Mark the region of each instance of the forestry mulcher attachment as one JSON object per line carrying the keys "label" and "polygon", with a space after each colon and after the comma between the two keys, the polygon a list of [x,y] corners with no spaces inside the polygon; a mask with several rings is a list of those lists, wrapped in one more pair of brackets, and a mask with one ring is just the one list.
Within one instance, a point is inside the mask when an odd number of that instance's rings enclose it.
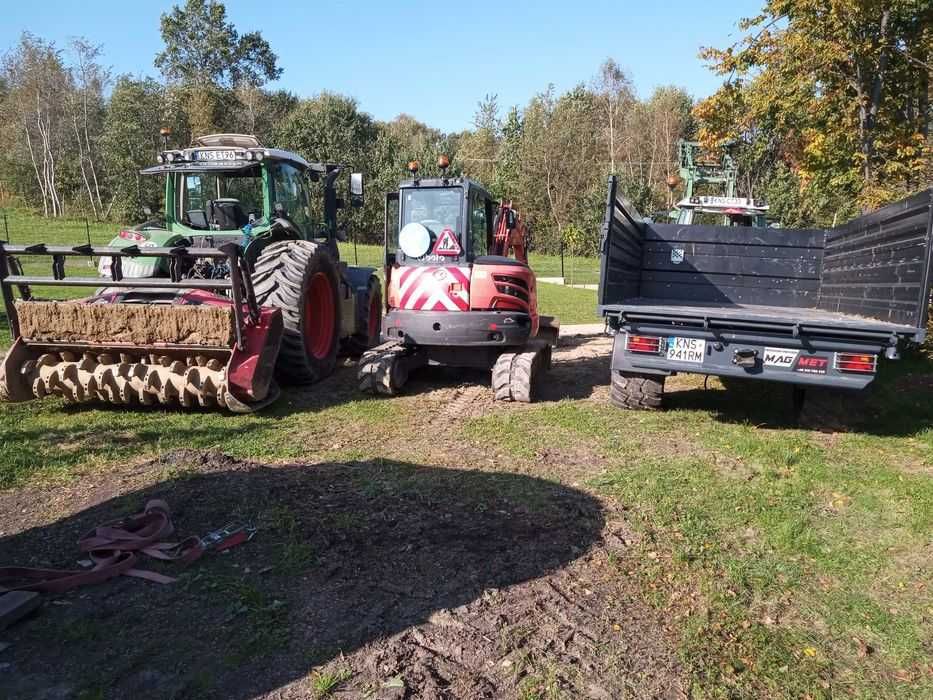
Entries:
{"label": "forestry mulcher attachment", "polygon": [[[309,163],[295,153],[263,147],[253,136],[220,134],[198,138],[191,148],[161,152],[157,165],[141,171],[144,175],[165,175],[165,207],[161,217],[120,233],[108,246],[0,245],[0,286],[14,341],[2,364],[0,398],[14,402],[57,395],[70,402],[100,401],[118,404],[214,406],[247,413],[275,399],[279,384],[313,383],[333,372],[339,348],[359,352],[378,343],[382,293],[373,269],[349,267],[339,261],[337,211],[343,204],[335,188],[341,165]],[[70,301],[41,301],[32,295],[34,286],[98,288],[92,297]],[[65,274],[68,259],[98,257],[100,277],[72,277]],[[51,259],[52,276],[24,274],[22,265],[38,258]],[[317,184],[322,193],[321,221],[314,221],[309,193]],[[356,174],[349,178],[352,205],[362,204],[362,178]]]}
{"label": "forestry mulcher attachment", "polygon": [[[382,344],[361,356],[358,373],[361,391],[391,395],[399,392],[413,369],[430,364],[492,369],[492,388],[497,400],[532,402],[539,377],[550,366],[551,350],[560,329],[557,319],[538,315],[535,276],[527,261],[525,228],[510,202],[498,206],[482,185],[466,177],[419,179],[417,162],[409,163],[412,179],[402,182],[399,191],[386,195],[386,313],[382,325]],[[444,156],[437,163],[443,174],[449,163]]]}

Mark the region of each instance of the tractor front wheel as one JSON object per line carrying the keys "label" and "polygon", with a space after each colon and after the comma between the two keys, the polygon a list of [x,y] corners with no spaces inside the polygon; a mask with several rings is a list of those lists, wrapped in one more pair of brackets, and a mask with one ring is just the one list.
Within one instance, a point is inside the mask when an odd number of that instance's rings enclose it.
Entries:
{"label": "tractor front wheel", "polygon": [[258,256],[252,277],[256,298],[259,305],[276,307],[282,309],[284,332],[275,372],[282,383],[305,384],[317,381],[331,374],[335,367],[340,341],[341,322],[338,289],[338,275],[336,265],[324,247],[308,241],[294,240],[277,242],[265,248]]}

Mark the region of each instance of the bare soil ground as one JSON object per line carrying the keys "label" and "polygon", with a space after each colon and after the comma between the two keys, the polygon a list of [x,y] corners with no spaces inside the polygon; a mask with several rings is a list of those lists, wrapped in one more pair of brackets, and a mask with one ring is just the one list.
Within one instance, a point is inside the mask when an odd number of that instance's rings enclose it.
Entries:
{"label": "bare soil ground", "polygon": [[[11,698],[305,698],[309,697],[424,698],[683,698],[684,681],[665,620],[641,599],[640,587],[623,574],[634,538],[621,506],[578,485],[599,466],[600,456],[581,446],[543,443],[527,463],[506,462],[491,435],[488,441],[436,438],[445,427],[490,411],[523,411],[524,405],[495,406],[484,374],[461,375],[440,370],[423,373],[396,402],[406,418],[404,443],[391,450],[397,460],[259,464],[226,456],[220,451],[175,450],[145,463],[128,465],[56,486],[29,486],[0,493],[0,560],[24,565],[74,567],[76,539],[95,524],[139,510],[151,497],[169,501],[179,534],[203,534],[230,521],[252,521],[259,529],[255,539],[223,555],[206,555],[166,587],[126,577],[48,599],[35,615],[0,634],[0,696]],[[606,399],[609,338],[577,337],[563,341],[540,399]],[[351,396],[356,374],[349,366],[314,389],[317,396]],[[178,569],[146,561],[146,568],[175,574]],[[334,440],[383,439],[340,434]],[[292,396],[299,405],[315,400]]]}

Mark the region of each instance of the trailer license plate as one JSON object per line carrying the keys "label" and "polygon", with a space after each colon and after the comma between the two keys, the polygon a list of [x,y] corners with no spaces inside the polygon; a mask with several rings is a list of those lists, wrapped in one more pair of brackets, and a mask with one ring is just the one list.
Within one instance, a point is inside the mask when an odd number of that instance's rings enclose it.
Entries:
{"label": "trailer license plate", "polygon": [[703,363],[705,352],[706,341],[701,339],[678,337],[669,337],[667,340],[667,359],[677,361],[695,363]]}

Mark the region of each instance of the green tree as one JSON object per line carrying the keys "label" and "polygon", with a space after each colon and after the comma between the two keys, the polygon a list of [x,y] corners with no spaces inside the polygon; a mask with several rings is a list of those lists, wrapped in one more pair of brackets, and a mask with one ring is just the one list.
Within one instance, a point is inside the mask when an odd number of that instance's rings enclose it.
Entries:
{"label": "green tree", "polygon": [[7,89],[2,111],[10,157],[21,166],[14,171],[17,177],[16,190],[30,202],[40,203],[46,216],[64,215],[66,203],[73,195],[78,185],[71,149],[73,145],[65,102],[73,90],[72,78],[55,44],[24,32],[16,47],[5,55],[0,66]]}
{"label": "green tree", "polygon": [[603,119],[607,154],[610,172],[616,173],[616,159],[618,151],[617,137],[621,129],[625,113],[630,110],[635,100],[634,91],[630,79],[616,62],[610,58],[602,64],[591,88],[596,97],[599,111]]}
{"label": "green tree", "polygon": [[232,88],[242,84],[259,85],[278,78],[283,71],[277,66],[277,58],[269,45],[259,32],[250,32],[241,36],[227,18],[224,4],[215,0],[187,0],[183,7],[176,6],[169,12],[161,15],[160,29],[165,48],[155,57],[155,65],[170,82],[201,86],[214,85],[226,88]]}
{"label": "green tree", "polygon": [[164,48],[155,58],[154,64],[185,103],[192,129],[196,135],[214,130],[225,121],[225,117],[237,103],[232,90],[245,86],[258,87],[279,77],[283,71],[277,66],[277,57],[258,31],[241,35],[227,19],[225,5],[215,0],[187,0],[183,7],[176,6],[161,16],[160,27]]}
{"label": "green tree", "polygon": [[[380,196],[372,191],[373,180],[377,180],[381,162],[375,161],[377,177],[373,178],[374,160],[380,146],[385,151],[386,144],[379,144],[380,130],[370,115],[360,111],[354,98],[328,92],[324,92],[314,98],[301,101],[273,131],[273,139],[277,146],[298,152],[310,161],[340,163],[355,171],[363,172],[370,182],[370,192],[362,211],[347,212],[351,228],[350,234],[356,233],[360,240],[371,240],[380,228],[383,210]],[[338,182],[342,189],[346,183],[346,177]],[[391,157],[387,150],[381,157]]]}
{"label": "green tree", "polygon": [[494,195],[501,196],[500,192],[495,191],[497,187],[497,161],[501,131],[501,124],[499,116],[498,100],[496,95],[487,95],[479,102],[473,122],[475,128],[461,137],[457,157],[457,165],[467,174],[479,181],[492,190]]}
{"label": "green tree", "polygon": [[157,125],[168,126],[174,130],[176,140],[182,140],[187,131],[183,114],[171,100],[167,100],[164,87],[152,79],[136,79],[122,75],[116,82],[112,92],[101,136],[101,144],[104,166],[108,175],[107,184],[112,200],[110,215],[118,221],[138,221],[142,219],[144,206],[157,211],[161,208],[163,178],[141,176],[138,170],[153,164],[162,146]]}

